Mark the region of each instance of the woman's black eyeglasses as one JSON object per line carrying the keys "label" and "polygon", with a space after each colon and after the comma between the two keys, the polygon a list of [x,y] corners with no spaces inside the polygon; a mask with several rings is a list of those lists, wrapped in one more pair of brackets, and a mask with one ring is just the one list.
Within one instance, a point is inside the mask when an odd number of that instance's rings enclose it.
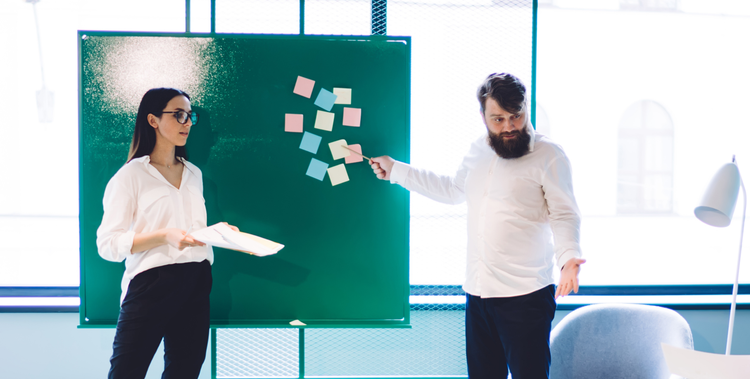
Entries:
{"label": "woman's black eyeglasses", "polygon": [[173,114],[179,124],[186,124],[188,119],[190,119],[193,126],[197,124],[200,116],[196,113],[188,112],[180,110],[181,111],[164,111],[161,113],[169,113]]}

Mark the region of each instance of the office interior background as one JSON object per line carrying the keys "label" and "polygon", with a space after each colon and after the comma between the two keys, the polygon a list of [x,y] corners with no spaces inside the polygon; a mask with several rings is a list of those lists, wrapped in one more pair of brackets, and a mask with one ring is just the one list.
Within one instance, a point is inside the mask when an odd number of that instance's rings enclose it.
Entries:
{"label": "office interior background", "polygon": [[[673,307],[687,319],[693,331],[696,350],[723,353],[728,322],[729,284],[733,282],[739,242],[742,199],[729,228],[714,228],[697,221],[692,212],[714,172],[735,155],[741,172],[748,178],[750,122],[744,113],[750,100],[750,52],[750,4],[740,0],[521,0],[382,0],[375,21],[370,0],[305,0],[304,34],[370,35],[376,23],[389,35],[412,36],[411,164],[448,174],[454,171],[471,142],[484,132],[474,89],[489,72],[512,72],[535,90],[535,126],[563,146],[572,163],[575,193],[583,216],[581,240],[586,262],[580,275],[583,293],[561,300],[555,323],[577,306],[603,302],[633,302]],[[186,2],[182,0],[3,0],[0,4],[0,115],[0,184],[0,377],[102,377],[107,372],[113,329],[77,329],[76,296],[54,296],[79,286],[78,213],[78,30],[186,32]],[[412,329],[320,330],[306,336],[305,376],[434,377],[465,377],[462,296],[465,250],[465,206],[445,206],[412,194],[411,199],[410,279],[413,294]],[[216,377],[299,377],[298,335],[291,329],[218,330],[216,345]],[[300,0],[216,0],[215,29],[217,33],[300,34]],[[732,353],[750,355],[750,312],[744,309],[750,302],[750,261],[740,269],[741,296]],[[190,32],[211,32],[210,0],[190,0]],[[160,376],[160,357],[156,356],[148,377]],[[211,378],[210,357],[201,377]],[[132,85],[150,88],[147,82]]]}

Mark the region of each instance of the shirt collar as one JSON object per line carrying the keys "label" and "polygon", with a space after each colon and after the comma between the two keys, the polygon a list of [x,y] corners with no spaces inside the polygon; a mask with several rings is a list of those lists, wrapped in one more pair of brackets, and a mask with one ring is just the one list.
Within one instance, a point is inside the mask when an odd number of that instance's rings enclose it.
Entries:
{"label": "shirt collar", "polygon": [[[144,155],[144,156],[137,158],[132,159],[131,161],[138,162],[148,167],[150,164],[150,155]],[[180,157],[177,157],[178,161],[179,160],[185,165],[187,161]]]}
{"label": "shirt collar", "polygon": [[132,159],[131,162],[137,162],[142,164],[146,166],[148,166],[150,162],[150,156],[148,155],[144,155],[144,156]]}

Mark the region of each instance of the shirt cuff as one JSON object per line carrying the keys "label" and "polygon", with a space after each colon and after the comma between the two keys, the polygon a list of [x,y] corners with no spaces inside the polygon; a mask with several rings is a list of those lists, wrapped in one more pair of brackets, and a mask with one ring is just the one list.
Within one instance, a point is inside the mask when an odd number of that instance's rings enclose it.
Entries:
{"label": "shirt cuff", "polygon": [[575,250],[566,250],[559,258],[557,262],[558,267],[562,270],[563,267],[568,261],[569,260],[573,258],[579,258],[581,257],[581,253]]}
{"label": "shirt cuff", "polygon": [[131,253],[135,232],[133,231],[128,231],[118,237],[117,244],[117,249],[116,253],[122,261],[132,254]]}
{"label": "shirt cuff", "polygon": [[397,161],[396,160],[391,170],[390,177],[390,182],[393,184],[398,184],[403,186],[409,171],[410,170],[410,166],[404,163]]}

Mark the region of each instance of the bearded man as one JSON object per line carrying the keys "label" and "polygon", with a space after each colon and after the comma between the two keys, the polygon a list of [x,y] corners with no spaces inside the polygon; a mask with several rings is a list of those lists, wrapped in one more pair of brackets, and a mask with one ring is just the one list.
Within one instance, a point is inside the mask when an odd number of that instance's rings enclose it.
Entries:
{"label": "bearded man", "polygon": [[[468,236],[466,278],[463,288],[466,293],[466,351],[469,379],[506,379],[509,369],[514,379],[548,379],[550,363],[549,336],[557,298],[578,290],[578,273],[582,263],[580,245],[580,216],[573,192],[570,162],[561,147],[547,137],[535,132],[529,120],[526,88],[518,78],[509,73],[490,74],[479,87],[477,93],[482,118],[488,132],[473,143],[454,176],[444,176],[415,168],[386,156],[372,158],[371,165],[376,176],[440,202],[451,204],[467,202]],[[554,277],[555,262],[561,271],[559,284],[555,290]]]}

